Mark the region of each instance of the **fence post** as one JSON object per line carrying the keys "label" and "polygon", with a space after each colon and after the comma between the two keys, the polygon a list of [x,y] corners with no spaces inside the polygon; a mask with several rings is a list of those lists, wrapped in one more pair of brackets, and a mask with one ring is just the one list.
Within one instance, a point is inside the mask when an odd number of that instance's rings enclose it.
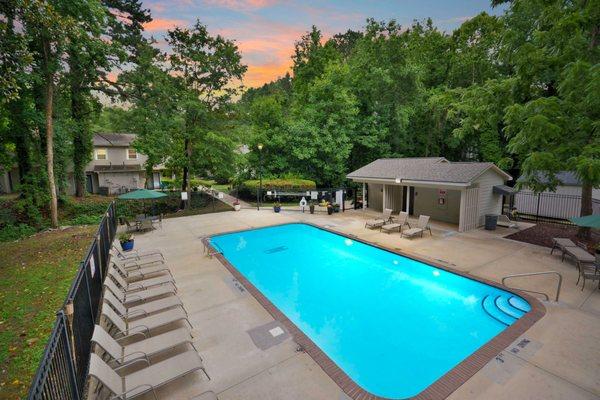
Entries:
{"label": "fence post", "polygon": [[541,193],[538,193],[538,197],[536,213],[536,222],[539,222],[539,211],[540,205]]}
{"label": "fence post", "polygon": [[73,332],[73,319],[74,311],[72,299],[68,299],[63,311],[59,311],[59,312],[64,320],[65,328],[68,323],[69,329],[65,331],[65,336],[68,336],[70,340],[67,347],[68,347],[71,354],[70,358],[72,361],[73,369],[77,362],[76,357],[75,344],[75,340]]}

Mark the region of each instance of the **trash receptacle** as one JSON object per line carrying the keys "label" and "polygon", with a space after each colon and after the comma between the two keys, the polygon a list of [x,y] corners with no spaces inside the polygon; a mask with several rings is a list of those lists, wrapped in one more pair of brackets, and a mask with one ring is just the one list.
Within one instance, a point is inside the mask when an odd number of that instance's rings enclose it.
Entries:
{"label": "trash receptacle", "polygon": [[485,217],[485,229],[488,230],[495,230],[497,226],[498,215],[494,214],[486,214]]}

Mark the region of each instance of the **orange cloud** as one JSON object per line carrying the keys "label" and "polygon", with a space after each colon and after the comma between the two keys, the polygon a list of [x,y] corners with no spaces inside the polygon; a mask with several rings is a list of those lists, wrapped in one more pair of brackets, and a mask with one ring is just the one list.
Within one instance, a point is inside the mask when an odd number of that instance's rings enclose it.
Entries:
{"label": "orange cloud", "polygon": [[291,63],[291,59],[280,63],[276,63],[259,65],[249,65],[243,81],[245,86],[250,87],[258,87],[277,78],[285,75],[285,73],[290,71]]}
{"label": "orange cloud", "polygon": [[188,22],[184,20],[176,19],[170,19],[155,18],[151,22],[144,24],[145,31],[165,31],[173,28],[176,26],[184,26],[188,24]]}

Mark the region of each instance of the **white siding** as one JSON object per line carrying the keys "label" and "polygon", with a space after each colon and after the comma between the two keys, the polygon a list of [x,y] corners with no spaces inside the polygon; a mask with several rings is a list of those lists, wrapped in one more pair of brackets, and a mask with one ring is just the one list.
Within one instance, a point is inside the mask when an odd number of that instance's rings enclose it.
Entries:
{"label": "white siding", "polygon": [[474,187],[461,191],[460,208],[460,214],[459,231],[462,232],[471,230],[476,228],[479,226],[478,221],[479,220],[478,213],[478,207],[479,201],[478,188]]}
{"label": "white siding", "polygon": [[493,186],[497,185],[501,185],[505,183],[504,179],[496,172],[490,169],[489,169],[473,182],[473,186],[478,187],[478,195],[479,199],[478,204],[478,226],[484,225],[485,215],[488,214],[501,214],[502,208],[502,196],[493,193]]}

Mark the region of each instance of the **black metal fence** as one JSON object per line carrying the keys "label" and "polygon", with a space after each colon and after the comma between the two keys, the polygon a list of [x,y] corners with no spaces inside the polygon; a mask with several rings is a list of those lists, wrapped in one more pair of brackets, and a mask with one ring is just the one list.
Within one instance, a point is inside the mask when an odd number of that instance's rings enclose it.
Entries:
{"label": "black metal fence", "polygon": [[117,225],[115,204],[113,201],[109,206],[100,224],[90,247],[84,259],[80,264],[77,274],[73,281],[62,309],[58,311],[56,320],[49,340],[29,392],[28,399],[66,399],[81,400],[83,396],[90,356],[90,342],[99,313],[102,285],[110,259],[109,251],[116,233]]}
{"label": "black metal fence", "polygon": [[[520,219],[570,224],[569,218],[579,216],[581,211],[581,196],[555,193],[535,193],[531,191],[520,191],[514,195],[514,199],[510,207],[515,207]],[[593,213],[600,213],[600,200],[592,199]]]}

